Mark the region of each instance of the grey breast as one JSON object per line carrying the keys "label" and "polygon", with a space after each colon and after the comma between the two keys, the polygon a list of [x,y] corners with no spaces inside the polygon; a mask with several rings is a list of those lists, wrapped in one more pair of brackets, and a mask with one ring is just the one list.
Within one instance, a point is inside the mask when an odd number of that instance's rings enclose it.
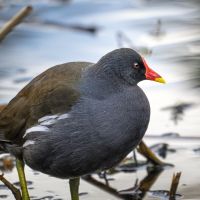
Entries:
{"label": "grey breast", "polygon": [[87,174],[99,169],[106,169],[115,165],[129,153],[139,142],[143,136],[148,125],[150,112],[148,100],[142,90],[137,86],[133,87],[129,87],[119,92],[113,94],[106,98],[101,99],[88,97],[87,95],[82,97],[79,102],[64,116],[56,116],[50,120],[44,121],[42,126],[40,122],[38,129],[42,128],[42,131],[27,133],[27,145],[24,145],[24,158],[27,164],[31,166],[32,168],[60,178],[67,178]]}

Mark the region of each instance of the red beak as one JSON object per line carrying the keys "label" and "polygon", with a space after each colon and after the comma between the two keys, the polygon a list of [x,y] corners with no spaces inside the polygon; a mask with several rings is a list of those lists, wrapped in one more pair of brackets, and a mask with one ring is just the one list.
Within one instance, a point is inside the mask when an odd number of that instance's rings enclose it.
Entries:
{"label": "red beak", "polygon": [[144,58],[142,58],[144,66],[145,66],[146,70],[146,71],[145,75],[147,80],[150,80],[162,83],[165,83],[165,80],[157,73],[149,67]]}

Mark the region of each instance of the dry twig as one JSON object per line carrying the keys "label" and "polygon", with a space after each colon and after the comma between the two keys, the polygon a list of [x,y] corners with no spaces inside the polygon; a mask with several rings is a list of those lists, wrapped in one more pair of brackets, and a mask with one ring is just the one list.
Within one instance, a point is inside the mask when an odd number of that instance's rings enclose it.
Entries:
{"label": "dry twig", "polygon": [[14,16],[0,29],[0,41],[2,41],[7,34],[12,31],[13,28],[18,24],[32,11],[32,7],[31,6],[27,6],[23,8]]}

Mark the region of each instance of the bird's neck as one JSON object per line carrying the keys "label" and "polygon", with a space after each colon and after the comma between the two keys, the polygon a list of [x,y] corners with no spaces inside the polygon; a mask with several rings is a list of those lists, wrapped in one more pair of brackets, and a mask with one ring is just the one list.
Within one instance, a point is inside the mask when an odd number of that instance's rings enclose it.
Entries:
{"label": "bird's neck", "polygon": [[93,66],[88,68],[84,73],[83,78],[81,83],[81,87],[84,91],[86,93],[90,95],[95,96],[100,98],[107,97],[112,94],[115,93],[117,93],[127,88],[131,87],[131,86],[119,79],[113,71],[108,67],[96,65]]}

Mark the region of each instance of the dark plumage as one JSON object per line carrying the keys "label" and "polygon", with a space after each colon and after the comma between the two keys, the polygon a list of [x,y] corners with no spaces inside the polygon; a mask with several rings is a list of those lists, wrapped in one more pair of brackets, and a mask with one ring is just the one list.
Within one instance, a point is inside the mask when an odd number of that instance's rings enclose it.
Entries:
{"label": "dark plumage", "polygon": [[[149,103],[144,93],[137,85],[138,82],[146,79],[147,65],[139,54],[131,49],[124,48],[115,50],[105,55],[95,64],[84,62],[69,63],[52,67],[34,79],[23,89],[18,94],[0,114],[0,138],[3,148],[19,158],[23,158],[28,166],[34,169],[53,176],[61,178],[68,178],[75,177],[90,173],[100,169],[107,169],[119,163],[141,140],[145,133],[149,122],[150,112]],[[154,78],[162,79],[154,74]]]}

